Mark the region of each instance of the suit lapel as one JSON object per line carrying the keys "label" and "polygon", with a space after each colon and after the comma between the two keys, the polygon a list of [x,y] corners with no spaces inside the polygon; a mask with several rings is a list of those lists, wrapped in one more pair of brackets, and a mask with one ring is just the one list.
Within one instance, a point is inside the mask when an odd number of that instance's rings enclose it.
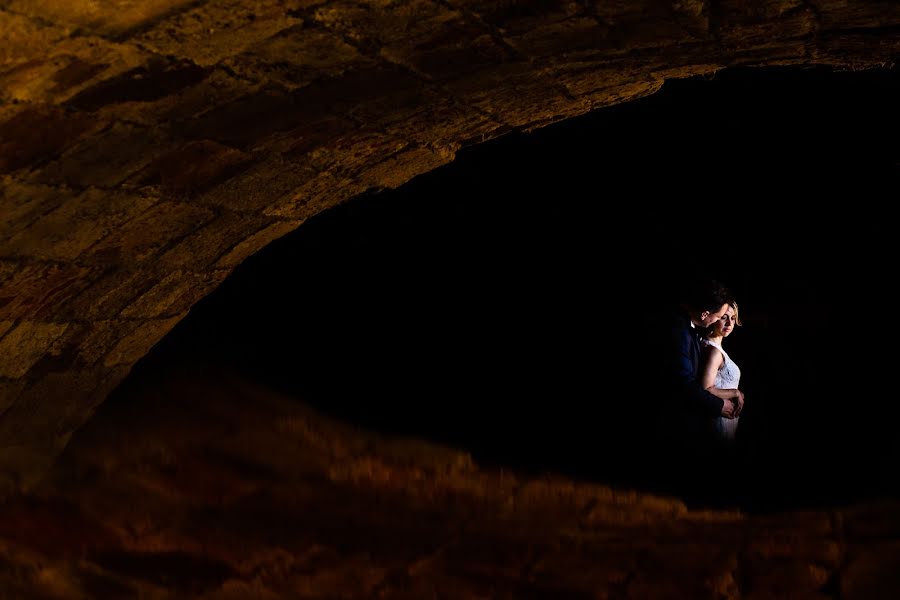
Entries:
{"label": "suit lapel", "polygon": [[692,340],[693,355],[693,359],[695,375],[699,371],[700,357],[701,353],[700,353],[699,330],[695,327],[691,327],[690,332]]}

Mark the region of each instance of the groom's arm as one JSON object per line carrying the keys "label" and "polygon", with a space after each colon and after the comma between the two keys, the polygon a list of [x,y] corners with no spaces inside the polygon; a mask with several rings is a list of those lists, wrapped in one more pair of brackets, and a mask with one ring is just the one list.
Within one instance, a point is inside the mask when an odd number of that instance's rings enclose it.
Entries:
{"label": "groom's arm", "polygon": [[688,332],[675,329],[673,333],[673,343],[676,350],[672,376],[676,387],[676,391],[688,409],[697,411],[710,416],[721,416],[725,401],[704,389],[697,376],[696,367],[691,357],[691,348],[693,341]]}

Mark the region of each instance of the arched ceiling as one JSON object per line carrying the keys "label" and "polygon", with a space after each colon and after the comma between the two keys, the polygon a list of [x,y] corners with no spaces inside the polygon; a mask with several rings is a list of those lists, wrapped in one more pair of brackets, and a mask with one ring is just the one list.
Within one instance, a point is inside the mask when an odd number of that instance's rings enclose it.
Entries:
{"label": "arched ceiling", "polygon": [[0,0],[0,441],[0,488],[20,487],[37,477],[135,362],[244,259],[315,214],[369,189],[394,187],[454,159],[455,150],[516,130],[536,128],[598,108],[655,93],[666,79],[712,73],[727,66],[805,64],[860,69],[892,64],[900,50],[900,5],[889,0],[852,3],[840,0],[569,2],[560,1],[414,0],[355,2],[340,0],[70,0]]}

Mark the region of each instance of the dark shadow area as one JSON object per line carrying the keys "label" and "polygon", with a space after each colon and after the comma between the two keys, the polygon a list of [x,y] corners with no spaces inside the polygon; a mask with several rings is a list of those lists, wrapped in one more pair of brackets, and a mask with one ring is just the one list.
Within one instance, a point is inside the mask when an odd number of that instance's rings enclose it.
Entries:
{"label": "dark shadow area", "polygon": [[[572,119],[529,134],[513,134],[460,152],[455,163],[420,177],[397,190],[366,195],[319,216],[245,262],[137,366],[122,390],[177,362],[227,369],[284,390],[334,415],[387,432],[425,437],[471,450],[480,461],[534,472],[552,470],[594,480],[664,492],[648,467],[664,449],[652,444],[648,430],[654,403],[649,347],[680,279],[698,271],[716,275],[735,290],[745,323],[725,343],[742,370],[747,403],[740,430],[741,459],[733,466],[744,508],[763,511],[802,506],[827,506],[900,492],[895,474],[897,406],[891,375],[895,359],[895,227],[891,206],[897,195],[900,83],[897,70],[835,73],[817,69],[761,69],[724,71],[714,78],[674,81],[652,97]],[[712,470],[697,484],[714,503],[720,474]]]}

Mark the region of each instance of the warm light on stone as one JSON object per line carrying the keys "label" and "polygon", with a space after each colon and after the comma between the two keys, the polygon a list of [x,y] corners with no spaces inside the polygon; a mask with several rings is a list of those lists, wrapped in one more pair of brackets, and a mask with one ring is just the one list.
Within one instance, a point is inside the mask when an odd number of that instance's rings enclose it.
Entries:
{"label": "warm light on stone", "polygon": [[[138,421],[110,419],[111,437],[89,437],[59,464],[53,462],[133,366],[243,261],[314,216],[367,191],[393,188],[455,160],[457,151],[518,131],[527,131],[656,93],[667,79],[706,75],[734,66],[814,65],[859,71],[892,64],[900,52],[900,3],[823,0],[754,3],[644,0],[634,3],[583,2],[263,0],[10,0],[0,3],[0,496],[11,498],[0,519],[0,596],[114,598],[144,594],[155,597],[275,598],[302,595],[365,597],[560,597],[566,594],[599,597],[809,597],[876,598],[888,583],[897,589],[897,506],[814,511],[808,520],[769,522],[739,514],[690,512],[682,501],[564,480],[520,479],[477,468],[466,453],[369,438],[270,396],[254,415],[228,385],[191,408],[173,401],[197,382],[166,382]],[[206,429],[169,432],[158,418],[161,409],[193,411],[234,435],[226,446],[202,437]]]}

